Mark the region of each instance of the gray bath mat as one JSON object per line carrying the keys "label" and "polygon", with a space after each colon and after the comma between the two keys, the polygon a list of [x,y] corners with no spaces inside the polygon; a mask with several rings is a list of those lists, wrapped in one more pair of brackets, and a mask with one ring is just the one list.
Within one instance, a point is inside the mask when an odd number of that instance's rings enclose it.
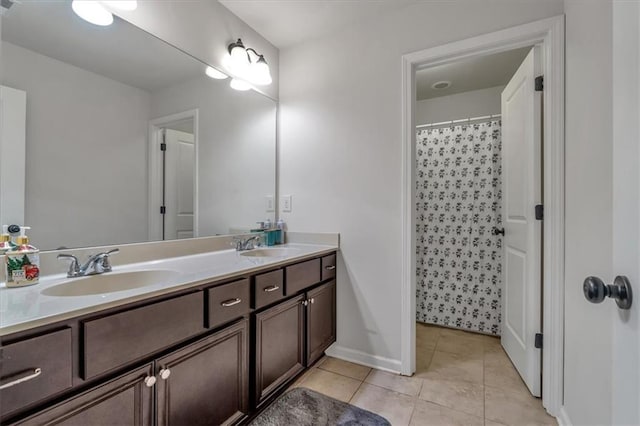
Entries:
{"label": "gray bath mat", "polygon": [[389,422],[384,418],[376,414],[326,396],[305,388],[295,388],[286,392],[250,423],[251,426],[275,426],[294,425],[299,426],[332,425],[353,426],[357,425],[376,426],[390,426]]}

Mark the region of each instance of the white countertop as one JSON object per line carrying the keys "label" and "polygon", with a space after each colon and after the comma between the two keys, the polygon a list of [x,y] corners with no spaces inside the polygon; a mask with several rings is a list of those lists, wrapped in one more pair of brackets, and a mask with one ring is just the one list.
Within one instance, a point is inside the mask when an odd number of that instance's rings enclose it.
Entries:
{"label": "white countertop", "polygon": [[[17,332],[113,307],[188,288],[209,282],[256,271],[268,267],[273,267],[289,262],[317,256],[337,250],[338,246],[309,244],[284,244],[273,248],[287,248],[291,252],[288,256],[266,257],[254,257],[244,256],[234,250],[224,250],[147,262],[135,263],[113,267],[113,271],[103,275],[146,270],[169,270],[174,272],[155,284],[115,292],[78,296],[48,296],[42,292],[47,289],[70,280],[63,274],[41,277],[39,284],[20,288],[8,288],[0,285],[0,337]],[[87,278],[74,278],[74,280]]]}

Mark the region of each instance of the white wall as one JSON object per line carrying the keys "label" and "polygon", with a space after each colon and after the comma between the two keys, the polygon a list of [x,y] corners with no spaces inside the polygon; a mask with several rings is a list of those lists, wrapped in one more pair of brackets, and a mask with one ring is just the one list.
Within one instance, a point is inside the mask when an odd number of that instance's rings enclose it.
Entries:
{"label": "white wall", "polygon": [[[338,274],[338,346],[361,360],[399,370],[400,359],[401,195],[402,190],[401,157],[401,56],[407,53],[563,13],[562,1],[513,2],[507,1],[478,2],[469,0],[453,2],[418,2],[373,20],[361,22],[332,35],[281,51],[280,60],[280,193],[293,195],[293,212],[281,214],[292,231],[339,231],[341,235],[341,251]],[[357,48],[357,55],[344,45],[345,40]]]}
{"label": "white wall", "polygon": [[638,298],[640,287],[640,177],[640,64],[640,2],[615,1],[613,5],[613,165],[613,270],[615,275],[624,275],[628,277],[635,292],[635,298],[631,310],[624,312],[617,310],[613,315],[614,328],[613,335],[612,375],[613,389],[611,395],[613,418],[612,424],[640,425],[640,304]]}
{"label": "white wall", "polygon": [[147,177],[146,157],[146,135],[150,109],[148,93],[141,90],[30,51],[6,42],[2,42],[2,85],[27,91],[26,166],[26,201],[25,224],[32,227],[30,234],[33,244],[42,249],[52,249],[60,246],[73,247],[143,241],[147,239]]}
{"label": "white wall", "polygon": [[279,65],[279,50],[216,0],[190,0],[188,1],[139,1],[137,10],[129,12],[114,10],[115,14],[209,64],[224,70],[228,44],[241,38],[246,47],[252,47],[264,56],[269,65],[273,80],[272,85],[259,87],[260,91],[275,99],[278,99]]}
{"label": "white wall", "polygon": [[495,87],[477,90],[440,97],[417,101],[416,106],[415,117],[417,125],[441,122],[445,121],[483,116],[501,113],[501,96],[504,86]]}
{"label": "white wall", "polygon": [[199,235],[228,234],[231,228],[251,228],[258,221],[263,221],[268,217],[274,222],[276,213],[266,213],[265,195],[273,195],[276,184],[275,164],[276,140],[276,103],[271,99],[251,91],[241,92],[228,88],[228,83],[204,76],[152,93],[151,98],[151,116],[157,118],[195,108],[199,109],[199,139],[198,143],[199,175]]}
{"label": "white wall", "polygon": [[612,364],[611,343],[612,319],[616,306],[611,300],[596,306],[586,301],[582,292],[582,282],[588,275],[595,275],[608,282],[613,279],[612,260],[612,19],[612,3],[607,0],[565,0],[566,24],[566,176],[565,321],[565,409],[572,423],[578,425],[592,425],[611,424],[612,406],[610,401]]}

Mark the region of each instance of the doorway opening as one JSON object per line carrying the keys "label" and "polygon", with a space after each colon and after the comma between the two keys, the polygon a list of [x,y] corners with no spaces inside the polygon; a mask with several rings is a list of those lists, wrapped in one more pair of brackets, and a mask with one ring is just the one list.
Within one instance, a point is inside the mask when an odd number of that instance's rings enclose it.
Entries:
{"label": "doorway opening", "polygon": [[198,237],[198,163],[197,159],[198,143],[198,110],[192,110],[152,120],[149,127],[149,234],[150,240],[168,240]]}
{"label": "doorway opening", "polygon": [[[490,349],[503,348],[531,394],[542,397],[542,404],[550,414],[557,415],[562,403],[562,284],[564,158],[563,16],[532,23],[403,56],[404,107],[403,284],[402,373],[409,375],[425,368],[425,357],[419,351],[429,352],[429,339],[432,347],[430,363],[446,369],[443,355],[438,355],[438,346],[451,352],[456,350],[454,337],[483,340]],[[427,92],[450,91],[448,97],[433,95],[434,100],[418,101],[421,73],[432,74]],[[475,67],[485,62],[492,77],[502,73],[503,81],[483,87],[467,85],[482,80],[483,74]],[[502,337],[499,345],[497,339],[450,329],[454,327]],[[539,75],[544,77],[544,96],[536,93]],[[536,205],[545,205],[544,229],[536,218],[542,209]],[[463,351],[474,345],[464,343],[457,348]],[[432,324],[416,326],[416,319]],[[539,347],[544,334],[544,353]]]}

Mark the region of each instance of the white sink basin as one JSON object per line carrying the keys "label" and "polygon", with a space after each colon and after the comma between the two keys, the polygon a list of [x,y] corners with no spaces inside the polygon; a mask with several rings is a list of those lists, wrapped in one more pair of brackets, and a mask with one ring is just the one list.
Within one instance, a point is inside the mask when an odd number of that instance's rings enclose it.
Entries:
{"label": "white sink basin", "polygon": [[254,257],[285,257],[297,254],[299,251],[299,249],[293,248],[262,248],[241,252],[240,254],[241,256]]}
{"label": "white sink basin", "polygon": [[178,272],[170,270],[141,270],[137,271],[114,273],[112,272],[103,274],[71,279],[43,290],[41,293],[48,296],[80,296],[110,293],[129,290],[164,282],[178,275]]}

